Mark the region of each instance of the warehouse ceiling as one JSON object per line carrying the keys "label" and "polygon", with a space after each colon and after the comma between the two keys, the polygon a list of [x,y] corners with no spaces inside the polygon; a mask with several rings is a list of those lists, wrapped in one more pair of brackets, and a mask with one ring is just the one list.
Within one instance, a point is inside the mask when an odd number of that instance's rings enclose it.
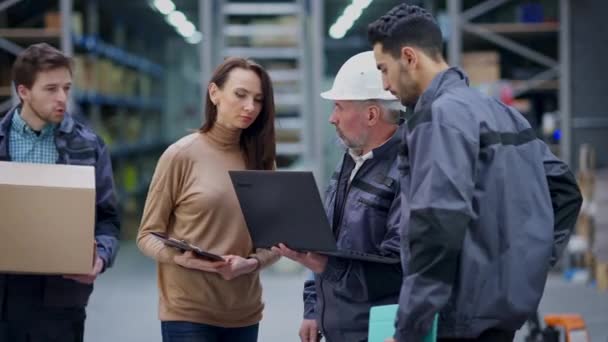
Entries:
{"label": "warehouse ceiling", "polygon": [[[349,57],[356,53],[370,48],[367,42],[366,32],[368,24],[385,13],[391,8],[403,1],[396,0],[373,0],[342,39],[336,40],[329,37],[328,32],[330,27],[353,0],[324,0],[324,23],[323,31],[325,36],[326,72],[332,73]],[[157,44],[159,40],[177,36],[175,30],[165,22],[164,16],[150,7],[150,0],[96,0],[102,17],[110,17],[114,20],[100,22],[100,33],[103,37],[105,32],[115,32],[114,27],[118,25],[123,25],[130,31],[140,37],[143,45]],[[22,0],[11,9],[9,16],[4,18],[4,21],[10,21],[7,26],[31,26],[33,20],[42,22],[45,12],[54,7],[58,8],[58,0]],[[177,10],[183,12],[190,21],[197,27],[199,26],[199,0],[173,0]],[[86,5],[92,0],[74,0],[74,10],[86,13]],[[150,30],[140,30],[143,21]],[[284,0],[262,0],[266,2],[284,2]],[[241,2],[257,2],[254,0],[237,0]],[[407,3],[419,3],[423,1],[412,0]]]}

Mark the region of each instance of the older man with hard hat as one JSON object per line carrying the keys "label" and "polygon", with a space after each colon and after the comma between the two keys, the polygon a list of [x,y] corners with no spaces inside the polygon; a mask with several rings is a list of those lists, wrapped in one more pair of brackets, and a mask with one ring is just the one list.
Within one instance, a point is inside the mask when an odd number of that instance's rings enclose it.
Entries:
{"label": "older man with hard hat", "polygon": [[[347,60],[337,73],[332,88],[320,96],[334,102],[334,108],[329,120],[336,128],[337,134],[347,149],[330,181],[325,197],[325,209],[332,227],[339,249],[357,251],[396,259],[400,258],[400,195],[397,161],[399,136],[396,132],[399,126],[401,106],[397,99],[382,88],[381,74],[377,69],[372,50],[355,55]],[[397,303],[402,279],[402,263],[389,264],[355,260],[311,253],[299,253],[281,245],[273,249],[282,255],[302,264],[315,273],[304,284],[304,318],[300,331],[301,341],[318,341],[322,333],[329,342],[355,342],[367,340],[369,312],[372,306]]]}

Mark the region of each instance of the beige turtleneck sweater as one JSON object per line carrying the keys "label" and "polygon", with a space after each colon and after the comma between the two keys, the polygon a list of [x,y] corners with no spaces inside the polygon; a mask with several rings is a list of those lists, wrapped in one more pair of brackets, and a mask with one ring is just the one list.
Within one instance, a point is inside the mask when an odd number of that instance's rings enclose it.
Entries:
{"label": "beige turtleneck sweater", "polygon": [[258,271],[226,281],[218,274],[184,268],[174,263],[173,258],[179,252],[162,244],[150,232],[166,233],[172,237],[183,239],[207,251],[221,255],[230,254],[258,258],[261,269],[279,258],[268,250],[259,250],[254,254],[251,240],[227,170],[245,170],[245,163],[239,146],[240,130],[231,130],[216,123],[211,131],[202,134],[197,132],[184,137],[169,147],[160,158],[149,188],[137,241],[138,248],[146,255],[158,261],[159,317],[161,321],[185,321],[225,327],[241,327],[255,324],[261,320],[263,307],[261,299],[262,291]]}

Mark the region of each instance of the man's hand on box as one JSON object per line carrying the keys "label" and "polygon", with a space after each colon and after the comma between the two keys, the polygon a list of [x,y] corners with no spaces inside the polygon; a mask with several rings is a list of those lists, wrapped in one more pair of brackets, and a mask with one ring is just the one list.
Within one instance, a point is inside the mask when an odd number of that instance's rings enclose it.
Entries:
{"label": "man's hand on box", "polygon": [[96,256],[96,259],[92,270],[89,274],[81,275],[64,275],[63,278],[69,279],[85,284],[93,284],[97,277],[99,273],[103,270],[104,262],[101,258]]}

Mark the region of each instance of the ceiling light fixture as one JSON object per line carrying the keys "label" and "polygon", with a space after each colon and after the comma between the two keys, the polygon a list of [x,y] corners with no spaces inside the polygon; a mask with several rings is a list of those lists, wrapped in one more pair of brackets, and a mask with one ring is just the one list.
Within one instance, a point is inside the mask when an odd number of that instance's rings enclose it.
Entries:
{"label": "ceiling light fixture", "polygon": [[174,27],[178,34],[185,38],[186,41],[191,44],[198,44],[202,38],[201,32],[197,31],[195,25],[189,21],[185,14],[180,11],[176,10],[176,7],[172,0],[154,0],[150,5],[165,16],[165,21],[169,24]]}
{"label": "ceiling light fixture", "polygon": [[170,0],[155,0],[153,4],[156,9],[161,13],[165,15],[167,15],[170,13],[175,10],[175,4]]}
{"label": "ceiling light fixture", "polygon": [[337,18],[336,22],[332,24],[329,30],[329,34],[331,38],[335,39],[339,39],[343,38],[346,34],[352,27],[355,22],[362,14],[364,10],[371,4],[372,0],[352,0],[351,4],[348,5],[344,10],[341,16]]}

